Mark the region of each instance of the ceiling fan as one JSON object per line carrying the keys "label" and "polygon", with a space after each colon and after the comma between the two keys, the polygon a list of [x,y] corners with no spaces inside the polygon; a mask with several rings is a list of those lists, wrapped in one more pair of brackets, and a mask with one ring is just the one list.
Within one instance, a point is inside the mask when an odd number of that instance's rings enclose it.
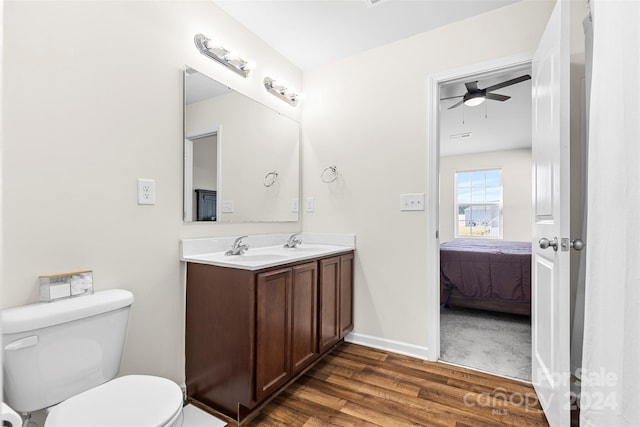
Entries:
{"label": "ceiling fan", "polygon": [[466,82],[465,86],[467,90],[467,94],[451,97],[441,98],[441,100],[457,98],[462,97],[462,100],[448,108],[449,110],[458,107],[463,104],[470,106],[476,106],[482,104],[486,99],[498,101],[505,101],[511,98],[508,96],[492,93],[493,91],[531,79],[530,75],[527,74],[522,76],[496,84],[483,89],[477,87],[478,81]]}

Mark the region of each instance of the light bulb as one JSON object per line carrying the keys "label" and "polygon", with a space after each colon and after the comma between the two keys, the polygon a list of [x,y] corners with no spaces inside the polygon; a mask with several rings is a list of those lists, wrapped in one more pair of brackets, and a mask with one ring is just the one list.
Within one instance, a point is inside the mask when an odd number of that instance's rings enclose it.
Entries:
{"label": "light bulb", "polygon": [[464,101],[464,104],[471,107],[480,105],[481,104],[485,101],[485,97],[483,96],[478,96],[476,97],[470,98]]}
{"label": "light bulb", "polygon": [[221,42],[219,39],[215,38],[213,39],[207,39],[204,44],[207,49],[212,50],[217,49],[221,49]]}
{"label": "light bulb", "polygon": [[238,60],[240,57],[237,51],[228,51],[224,56],[225,60],[230,61]]}

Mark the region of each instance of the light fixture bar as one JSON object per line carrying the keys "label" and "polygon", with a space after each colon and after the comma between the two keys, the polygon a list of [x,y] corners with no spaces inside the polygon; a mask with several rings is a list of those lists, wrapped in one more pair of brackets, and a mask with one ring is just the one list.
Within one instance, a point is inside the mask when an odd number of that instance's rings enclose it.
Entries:
{"label": "light fixture bar", "polygon": [[302,98],[301,94],[297,94],[286,87],[278,83],[273,79],[269,77],[265,77],[263,82],[265,87],[269,92],[293,106],[296,106],[301,98]]}
{"label": "light fixture bar", "polygon": [[221,46],[214,46],[211,39],[201,34],[194,35],[194,42],[200,53],[208,57],[225,66],[240,75],[246,78],[253,67],[252,63],[238,57],[228,50]]}

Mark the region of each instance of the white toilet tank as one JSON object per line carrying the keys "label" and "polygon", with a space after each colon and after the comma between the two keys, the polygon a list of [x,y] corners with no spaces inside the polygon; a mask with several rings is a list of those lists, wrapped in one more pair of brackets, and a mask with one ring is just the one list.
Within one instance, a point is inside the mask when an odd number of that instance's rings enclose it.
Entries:
{"label": "white toilet tank", "polygon": [[17,412],[31,412],[51,406],[79,393],[101,384],[115,377],[119,370],[125,338],[130,307],[133,302],[133,295],[130,291],[114,289],[98,292],[85,296],[47,303],[40,303],[2,310],[4,400]]}

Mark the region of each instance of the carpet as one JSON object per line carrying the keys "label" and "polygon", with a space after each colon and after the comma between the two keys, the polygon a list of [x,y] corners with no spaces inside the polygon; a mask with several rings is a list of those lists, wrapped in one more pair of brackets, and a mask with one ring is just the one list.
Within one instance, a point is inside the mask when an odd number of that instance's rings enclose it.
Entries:
{"label": "carpet", "polygon": [[479,310],[452,307],[450,308],[441,308],[441,360],[463,366],[477,369],[500,375],[521,379],[531,381],[531,327],[530,320],[527,316],[523,316]]}

